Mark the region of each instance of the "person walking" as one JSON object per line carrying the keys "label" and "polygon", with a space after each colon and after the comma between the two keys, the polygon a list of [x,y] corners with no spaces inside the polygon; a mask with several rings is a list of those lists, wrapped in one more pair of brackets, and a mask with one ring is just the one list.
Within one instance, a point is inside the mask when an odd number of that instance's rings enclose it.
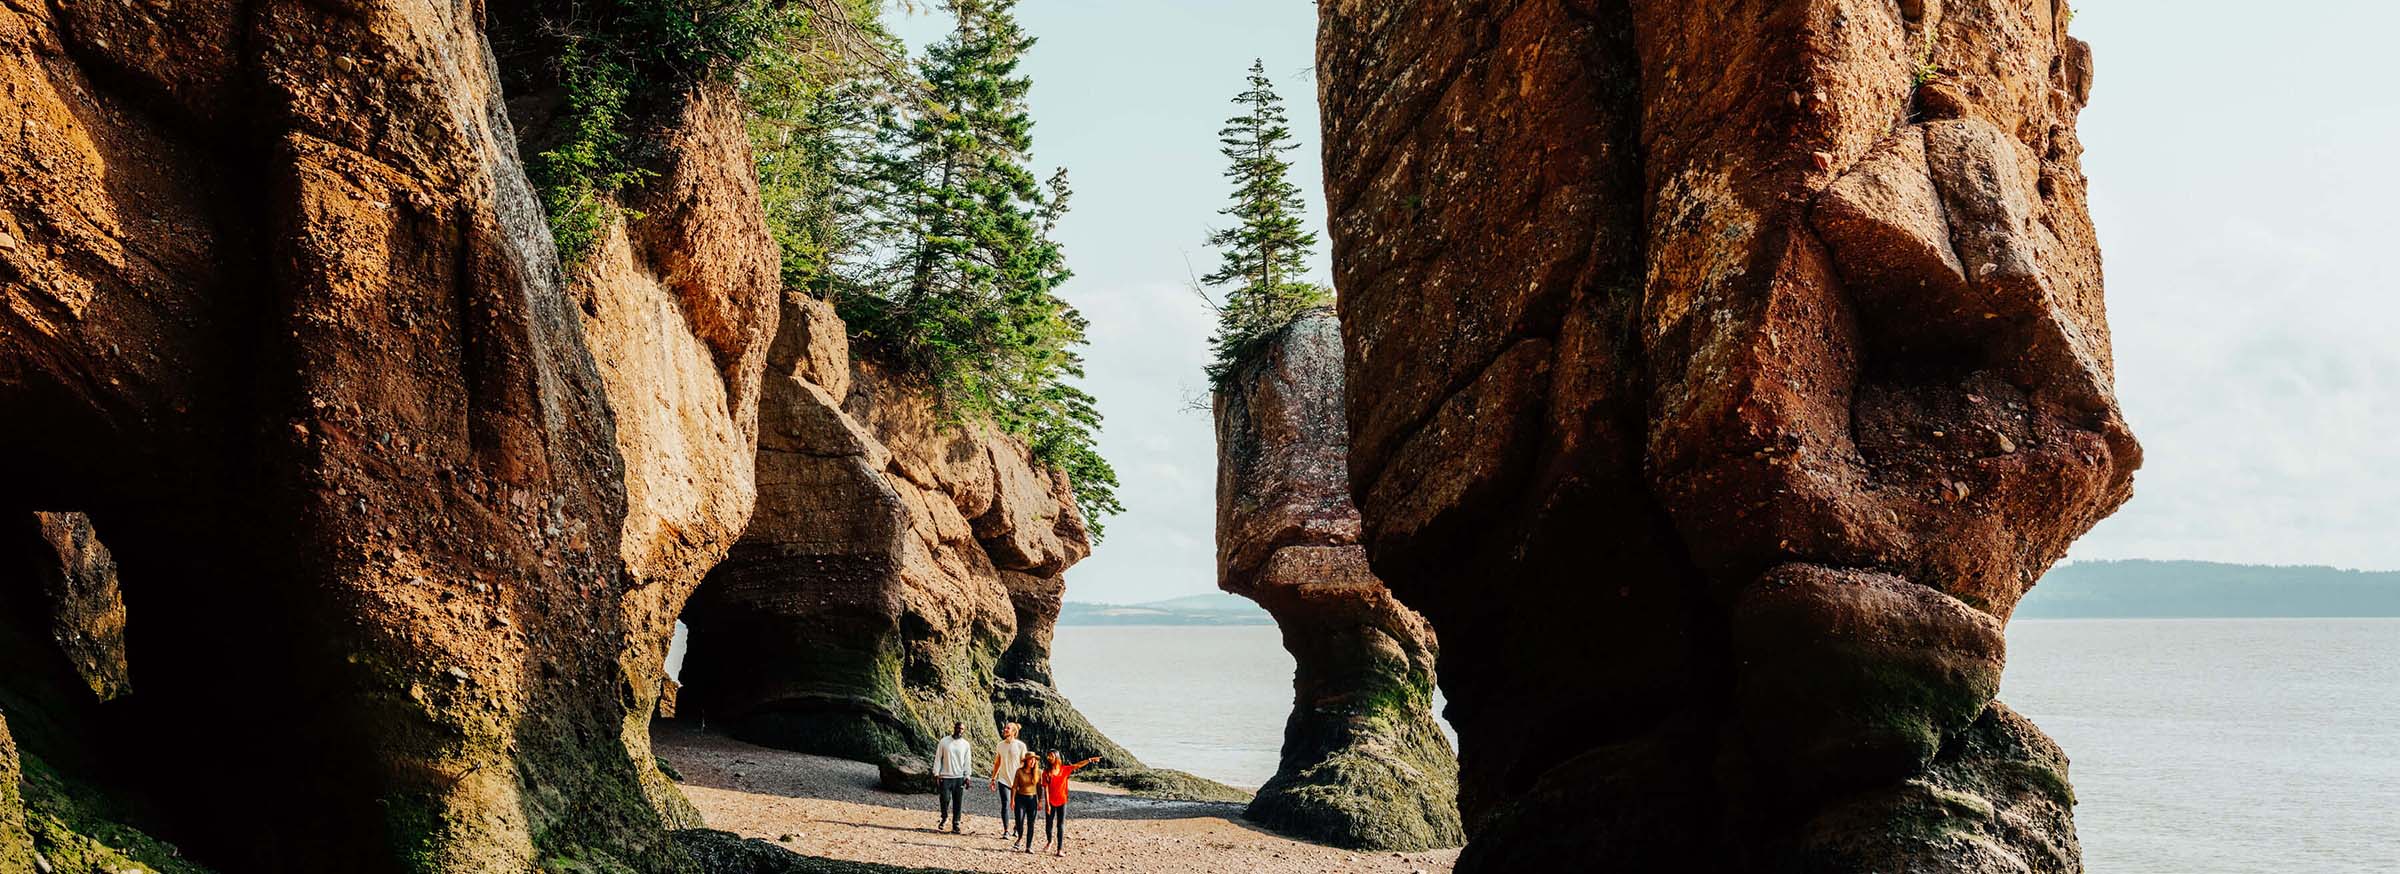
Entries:
{"label": "person walking", "polygon": [[1055,846],[1054,856],[1064,857],[1065,827],[1065,812],[1069,797],[1069,780],[1074,771],[1100,761],[1102,757],[1094,756],[1073,764],[1063,763],[1060,752],[1053,751],[1048,754],[1048,765],[1045,776],[1048,786],[1048,809],[1044,821],[1046,847]]}
{"label": "person walking", "polygon": [[1034,853],[1032,828],[1040,803],[1040,794],[1043,789],[1044,776],[1040,756],[1023,755],[1008,785],[1012,796],[1014,815],[1013,820],[1017,838],[1012,847],[1021,844],[1023,851],[1029,854]]}
{"label": "person walking", "polygon": [[934,755],[934,774],[938,782],[937,788],[941,818],[936,827],[938,832],[946,823],[952,833],[960,833],[963,822],[964,791],[971,774],[972,746],[970,741],[964,737],[964,721],[954,723],[951,735],[938,743]]}
{"label": "person walking", "polygon": [[1028,757],[1027,745],[1019,738],[1021,724],[1011,722],[1002,726],[1002,738],[992,766],[990,784],[997,794],[1004,837],[1011,834],[1012,823],[1030,824],[1030,818],[1023,817],[1012,819],[1012,802],[1016,794],[1012,782],[1022,760]]}

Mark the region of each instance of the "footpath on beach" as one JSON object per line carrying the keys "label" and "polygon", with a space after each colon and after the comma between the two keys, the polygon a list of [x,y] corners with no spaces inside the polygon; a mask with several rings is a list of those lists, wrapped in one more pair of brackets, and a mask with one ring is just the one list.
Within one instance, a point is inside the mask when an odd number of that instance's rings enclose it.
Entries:
{"label": "footpath on beach", "polygon": [[966,833],[935,832],[935,796],[898,794],[879,790],[874,765],[786,752],[697,731],[661,731],[654,737],[655,751],[677,771],[683,790],[710,827],[773,842],[807,856],[877,864],[999,874],[1018,872],[1264,872],[1268,874],[1315,874],[1319,872],[1447,872],[1457,857],[1457,850],[1401,854],[1352,851],[1289,839],[1243,821],[1239,804],[1153,800],[1128,796],[1121,788],[1075,782],[1069,808],[1067,857],[1013,850],[1002,832],[994,793],[980,780],[970,787]]}

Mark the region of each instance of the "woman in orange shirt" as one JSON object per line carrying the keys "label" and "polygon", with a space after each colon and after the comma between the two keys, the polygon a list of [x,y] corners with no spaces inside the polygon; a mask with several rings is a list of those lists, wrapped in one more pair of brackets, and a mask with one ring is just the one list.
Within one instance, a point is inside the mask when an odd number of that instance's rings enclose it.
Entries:
{"label": "woman in orange shirt", "polygon": [[1065,834],[1065,809],[1069,799],[1069,780],[1074,771],[1100,761],[1102,757],[1094,756],[1072,764],[1063,763],[1059,752],[1053,751],[1048,754],[1047,782],[1049,807],[1044,822],[1046,846],[1055,845],[1055,855],[1063,858]]}
{"label": "woman in orange shirt", "polygon": [[1013,793],[1014,827],[1026,853],[1034,853],[1032,830],[1044,782],[1040,756],[1024,755],[1011,781],[1010,788]]}

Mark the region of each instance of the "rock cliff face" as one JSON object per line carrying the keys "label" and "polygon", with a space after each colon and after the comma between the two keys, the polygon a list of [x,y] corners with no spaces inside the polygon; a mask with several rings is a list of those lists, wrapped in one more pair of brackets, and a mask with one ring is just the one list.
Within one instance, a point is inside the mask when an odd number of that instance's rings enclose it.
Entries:
{"label": "rock cliff face", "polygon": [[1351,477],[1374,570],[1440,631],[1449,715],[1461,734],[1462,804],[1472,838],[1459,870],[2080,871],[2064,756],[2032,725],[1992,701],[2003,661],[2002,627],[2015,601],[2076,537],[2127,499],[2140,452],[2115,408],[2097,246],[2087,215],[2073,124],[2091,86],[2090,49],[2066,35],[2064,5],[2044,2],[1447,3],[1332,0],[1321,5],[1319,62],[1331,231],[1347,350]]}
{"label": "rock cliff face", "polygon": [[1217,537],[1220,588],[1252,599],[1272,613],[1296,662],[1294,709],[1287,722],[1280,766],[1249,808],[1250,819],[1312,839],[1363,849],[1418,850],[1456,845],[1463,840],[1457,809],[1457,764],[1430,711],[1437,649],[1432,630],[1416,613],[1400,605],[1368,569],[1365,551],[1358,543],[1359,515],[1348,493],[1340,327],[1331,312],[1307,315],[1262,345],[1218,390],[1213,403],[1218,450]]}
{"label": "rock cliff face", "polygon": [[[1028,686],[1021,694],[1056,697],[1048,678],[1048,639],[1066,568],[1089,553],[1089,541],[1064,477],[1031,464],[1023,444],[982,427],[944,423],[930,394],[866,359],[853,364],[843,325],[825,303],[788,293],[763,395],[763,434],[755,468],[761,492],[758,511],[728,559],[711,574],[683,617],[691,629],[678,710],[760,743],[881,763],[922,760],[953,721],[965,721],[979,743],[996,742],[995,701],[1004,686]],[[1058,698],[1065,720],[1082,721]]]}
{"label": "rock cliff face", "polygon": [[518,134],[539,138],[539,119],[511,122],[479,8],[401,0],[340,4],[195,2],[166,5],[22,4],[1,7],[0,205],[0,418],[51,426],[6,429],[0,447],[0,506],[17,511],[82,510],[105,536],[121,575],[125,653],[138,687],[101,708],[106,730],[86,737],[127,774],[162,826],[202,857],[242,871],[525,871],[569,857],[584,865],[669,870],[684,863],[666,836],[678,813],[642,747],[670,622],[703,570],[729,547],[749,511],[757,384],[774,318],[772,245],[763,238],[739,122],[724,94],[687,94],[655,119],[654,181],[627,204],[647,218],[614,234],[589,268],[564,277],[521,163]]}

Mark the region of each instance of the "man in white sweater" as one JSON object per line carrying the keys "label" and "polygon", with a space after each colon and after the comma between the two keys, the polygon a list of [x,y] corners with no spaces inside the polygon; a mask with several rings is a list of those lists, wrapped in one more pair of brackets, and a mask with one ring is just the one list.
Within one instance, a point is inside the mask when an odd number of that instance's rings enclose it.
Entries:
{"label": "man in white sweater", "polygon": [[998,746],[990,780],[992,786],[999,796],[999,804],[1004,836],[1011,832],[1011,806],[1015,795],[1011,783],[1021,761],[1028,752],[1027,746],[1019,737],[1021,726],[1011,721],[1002,727],[1002,739]]}
{"label": "man in white sweater", "polygon": [[971,773],[973,755],[971,742],[964,737],[964,722],[954,722],[952,734],[938,743],[933,758],[934,775],[937,779],[941,818],[937,825],[937,832],[946,824],[953,833],[960,833],[963,822],[964,791]]}

